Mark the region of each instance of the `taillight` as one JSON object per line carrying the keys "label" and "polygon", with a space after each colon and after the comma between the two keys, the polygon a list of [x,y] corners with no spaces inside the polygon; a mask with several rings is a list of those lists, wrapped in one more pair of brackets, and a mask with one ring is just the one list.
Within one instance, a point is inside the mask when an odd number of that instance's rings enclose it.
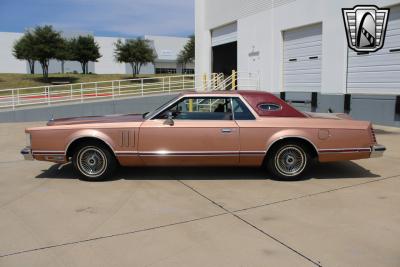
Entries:
{"label": "taillight", "polygon": [[376,144],[377,142],[374,129],[373,128],[372,126],[371,128],[371,136],[374,143]]}

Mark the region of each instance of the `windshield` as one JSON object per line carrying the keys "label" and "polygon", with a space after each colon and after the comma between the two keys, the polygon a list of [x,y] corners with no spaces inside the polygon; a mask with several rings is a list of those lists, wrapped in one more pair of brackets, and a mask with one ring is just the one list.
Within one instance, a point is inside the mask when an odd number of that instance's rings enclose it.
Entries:
{"label": "windshield", "polygon": [[168,106],[174,102],[180,97],[182,96],[180,95],[177,96],[161,106],[154,110],[155,111],[150,112],[144,116],[144,119],[148,119],[150,118]]}

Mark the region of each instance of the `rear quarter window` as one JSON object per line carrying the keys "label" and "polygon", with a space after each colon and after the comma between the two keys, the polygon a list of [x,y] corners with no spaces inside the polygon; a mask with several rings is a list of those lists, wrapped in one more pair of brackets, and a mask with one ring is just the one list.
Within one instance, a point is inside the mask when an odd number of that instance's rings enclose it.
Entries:
{"label": "rear quarter window", "polygon": [[259,109],[263,111],[278,111],[282,109],[282,106],[278,104],[270,103],[262,103],[257,105],[258,109]]}

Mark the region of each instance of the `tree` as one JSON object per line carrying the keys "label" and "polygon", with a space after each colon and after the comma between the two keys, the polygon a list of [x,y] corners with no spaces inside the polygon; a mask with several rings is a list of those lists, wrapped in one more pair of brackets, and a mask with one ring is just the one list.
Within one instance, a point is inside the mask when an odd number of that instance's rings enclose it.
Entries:
{"label": "tree", "polygon": [[71,41],[67,39],[63,39],[63,41],[61,45],[59,50],[58,50],[56,55],[56,59],[61,62],[61,73],[64,74],[64,69],[65,61],[70,60],[72,60]]}
{"label": "tree", "polygon": [[34,75],[34,70],[36,59],[33,54],[32,48],[33,46],[33,36],[31,32],[27,31],[21,38],[14,43],[13,49],[13,53],[14,57],[20,60],[27,60],[29,65],[30,73]]}
{"label": "tree", "polygon": [[76,38],[72,38],[70,42],[71,55],[71,59],[80,62],[82,69],[82,73],[85,74],[88,72],[88,64],[90,61],[95,62],[102,56],[99,51],[100,47],[95,41],[93,36],[80,36]]}
{"label": "tree", "polygon": [[185,69],[186,69],[186,64],[194,62],[195,58],[195,39],[194,35],[191,35],[189,40],[185,45],[178,55],[178,62],[182,64],[182,68]]}
{"label": "tree", "polygon": [[46,80],[48,77],[48,73],[49,63],[51,59],[56,59],[57,55],[63,44],[63,40],[61,36],[60,32],[54,31],[52,26],[47,25],[43,26],[39,26],[35,28],[32,32],[32,44],[30,48],[32,50],[32,54],[40,63],[42,68],[43,76]]}
{"label": "tree", "polygon": [[114,55],[117,62],[130,64],[132,68],[132,74],[134,78],[138,73],[139,74],[142,66],[148,63],[154,62],[156,56],[154,50],[150,45],[149,41],[139,38],[138,39],[126,40],[125,43],[119,40],[115,43],[115,48]]}

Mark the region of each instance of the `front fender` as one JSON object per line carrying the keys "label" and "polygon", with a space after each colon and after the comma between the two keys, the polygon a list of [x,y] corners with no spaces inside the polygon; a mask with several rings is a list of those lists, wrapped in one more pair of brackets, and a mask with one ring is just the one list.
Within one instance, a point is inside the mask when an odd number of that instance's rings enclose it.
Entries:
{"label": "front fender", "polygon": [[83,129],[75,132],[68,136],[66,143],[65,152],[67,152],[72,143],[80,139],[85,138],[93,138],[98,139],[102,141],[108,145],[114,152],[117,146],[116,142],[107,134],[97,129]]}

